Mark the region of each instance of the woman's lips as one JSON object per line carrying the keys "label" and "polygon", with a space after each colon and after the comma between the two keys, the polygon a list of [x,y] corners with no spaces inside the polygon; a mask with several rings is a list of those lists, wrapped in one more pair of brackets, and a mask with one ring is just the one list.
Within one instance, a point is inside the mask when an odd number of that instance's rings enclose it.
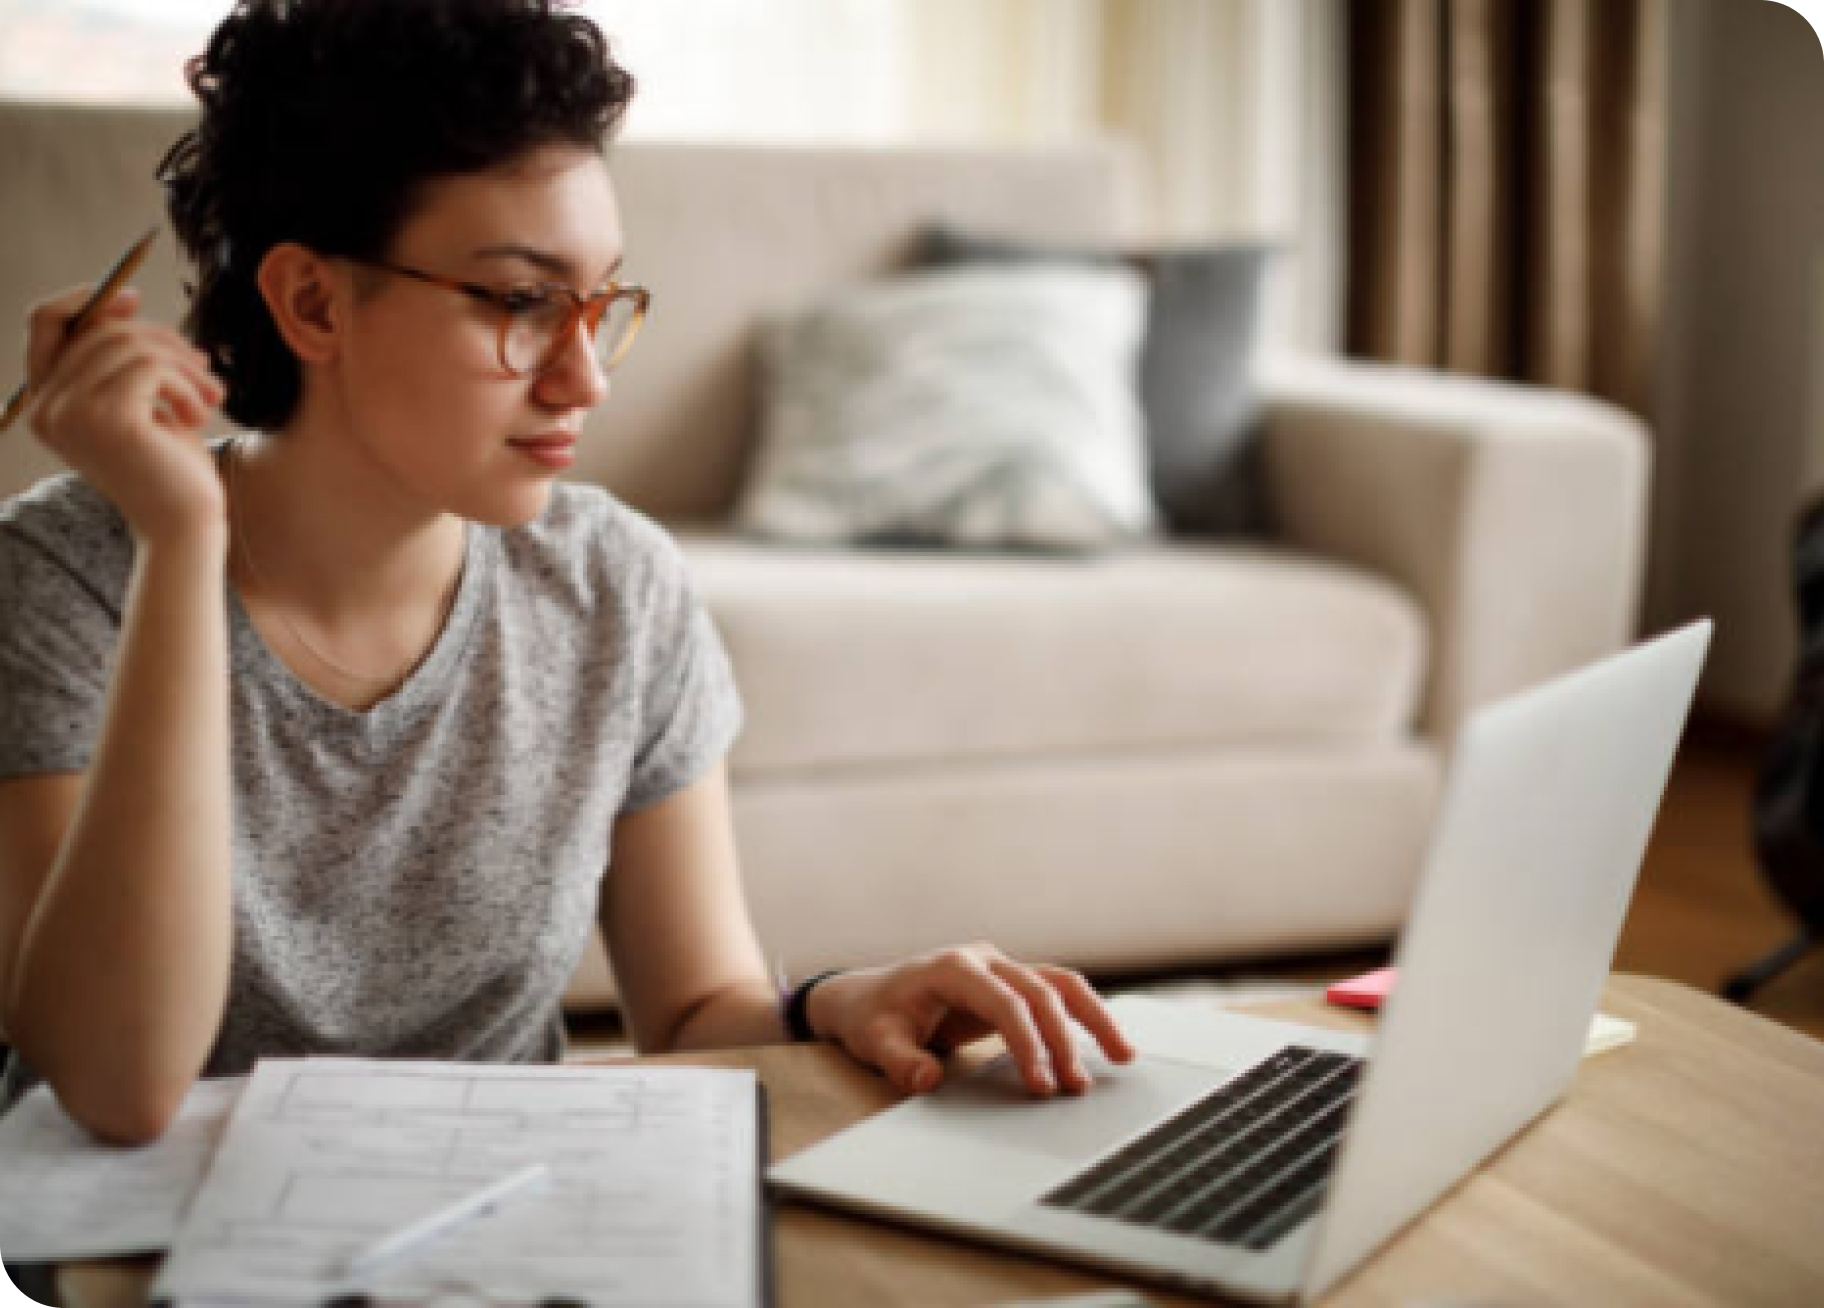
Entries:
{"label": "woman's lips", "polygon": [[571,467],[575,461],[576,438],[568,435],[555,435],[523,438],[509,441],[510,445],[529,459],[546,468],[560,471]]}

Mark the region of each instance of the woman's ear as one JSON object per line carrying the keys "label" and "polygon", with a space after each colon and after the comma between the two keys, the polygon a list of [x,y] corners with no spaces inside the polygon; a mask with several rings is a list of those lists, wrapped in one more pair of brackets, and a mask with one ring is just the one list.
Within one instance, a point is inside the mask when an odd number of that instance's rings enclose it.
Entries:
{"label": "woman's ear", "polygon": [[353,289],[347,277],[318,253],[294,242],[282,242],[269,249],[258,268],[257,282],[275,325],[300,362],[323,364],[334,359],[345,316],[345,307]]}

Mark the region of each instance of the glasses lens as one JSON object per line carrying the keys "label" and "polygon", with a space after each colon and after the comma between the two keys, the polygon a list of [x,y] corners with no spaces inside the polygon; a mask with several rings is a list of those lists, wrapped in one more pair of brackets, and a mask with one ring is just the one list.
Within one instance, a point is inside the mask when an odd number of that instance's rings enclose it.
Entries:
{"label": "glasses lens", "polygon": [[[521,311],[510,320],[505,339],[506,364],[515,374],[528,375],[544,369],[565,344],[563,336],[574,329],[571,301],[555,295],[547,303],[529,311]],[[612,367],[624,355],[641,321],[641,297],[622,293],[608,303],[594,333],[595,352],[603,368]]]}
{"label": "glasses lens", "polygon": [[534,307],[522,308],[509,318],[504,341],[505,364],[513,373],[524,375],[539,371],[553,354],[570,319],[571,304],[559,296],[549,295]]}
{"label": "glasses lens", "polygon": [[604,368],[612,368],[624,355],[642,321],[642,297],[632,294],[621,294],[610,302],[598,326],[595,336],[597,355]]}

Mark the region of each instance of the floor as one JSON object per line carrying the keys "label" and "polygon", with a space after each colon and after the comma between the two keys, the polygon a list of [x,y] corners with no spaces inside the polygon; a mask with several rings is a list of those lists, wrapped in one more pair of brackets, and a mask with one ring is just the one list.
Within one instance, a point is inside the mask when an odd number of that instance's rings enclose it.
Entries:
{"label": "floor", "polygon": [[[1796,933],[1796,923],[1759,876],[1749,841],[1749,805],[1764,743],[1748,732],[1700,723],[1693,725],[1676,765],[1617,950],[1615,969],[1670,978],[1716,993],[1726,978],[1784,943]],[[1386,952],[1373,950],[1315,957],[1245,962],[1213,971],[1097,979],[1106,990],[1134,985],[1190,986],[1202,983],[1251,991],[1260,985],[1317,985],[1385,964]],[[1767,986],[1751,1003],[1755,1012],[1824,1041],[1824,948],[1820,948]],[[579,1052],[613,1046],[622,1038],[614,1021],[581,1022],[574,1034]]]}
{"label": "floor", "polygon": [[[1677,765],[1618,949],[1617,969],[1675,978],[1703,989],[1718,990],[1727,977],[1790,940],[1798,924],[1759,873],[1750,843],[1751,796],[1765,746],[1760,738],[1699,723],[1691,732]],[[1756,1012],[1824,1041],[1824,948],[1818,948],[1757,993],[1749,1005]]]}

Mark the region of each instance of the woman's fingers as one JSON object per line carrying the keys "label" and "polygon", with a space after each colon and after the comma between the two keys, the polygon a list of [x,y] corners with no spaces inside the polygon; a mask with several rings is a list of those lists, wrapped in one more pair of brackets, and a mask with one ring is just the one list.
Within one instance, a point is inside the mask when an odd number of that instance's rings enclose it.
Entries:
{"label": "woman's fingers", "polygon": [[130,286],[119,288],[104,304],[99,306],[91,316],[90,322],[94,323],[106,319],[124,320],[133,318],[137,313],[140,306],[140,293],[137,288]]}
{"label": "woman's fingers", "polygon": [[1049,983],[1073,1018],[1095,1038],[1105,1054],[1115,1062],[1129,1062],[1136,1056],[1136,1050],[1119,1027],[1106,1003],[1084,977],[1070,969],[1047,965],[1036,965],[1032,970]]}
{"label": "woman's fingers", "polygon": [[1076,1026],[1084,1028],[1113,1062],[1129,1062],[1136,1054],[1104,1002],[1085,978],[1070,969],[1046,965],[1025,965],[998,955],[990,964],[1004,980],[1028,998],[1050,1049],[1053,1067],[1058,1070],[1066,1089],[1082,1091],[1093,1083],[1076,1038]]}
{"label": "woman's fingers", "polygon": [[[68,328],[92,293],[94,287],[85,285],[73,288],[34,305],[28,315],[27,352],[27,376],[35,382],[43,377],[70,344]],[[89,328],[99,327],[104,322],[129,320],[137,313],[140,297],[136,288],[127,287],[115,292],[89,319]]]}
{"label": "woman's fingers", "polygon": [[1071,1015],[1061,997],[1049,982],[1034,970],[1004,957],[990,958],[989,965],[998,976],[1025,999],[1046,1044],[1050,1064],[1059,1083],[1065,1089],[1080,1091],[1089,1088],[1091,1078],[1078,1050]]}
{"label": "woman's fingers", "polygon": [[36,425],[55,449],[69,448],[62,441],[109,430],[123,421],[149,437],[154,430],[187,437],[200,434],[214,414],[221,397],[218,387],[198,379],[164,354],[130,349],[115,350],[92,360],[79,385],[47,387],[37,406]]}
{"label": "woman's fingers", "polygon": [[1057,1087],[1051,1069],[1054,1061],[1027,997],[997,974],[988,963],[967,950],[953,950],[941,955],[931,974],[931,989],[946,1005],[969,1012],[1002,1036],[1029,1086],[1038,1093],[1049,1094]]}
{"label": "woman's fingers", "polygon": [[130,308],[96,321],[51,356],[41,370],[34,372],[34,385],[42,393],[60,386],[74,388],[94,385],[129,355],[142,355],[161,359],[193,378],[204,391],[221,388],[220,379],[214,375],[207,357],[174,329],[164,324],[132,321]]}
{"label": "woman's fingers", "polygon": [[209,422],[215,411],[215,403],[195,380],[186,376],[171,377],[162,378],[158,387],[155,414],[164,425],[192,435],[199,433]]}
{"label": "woman's fingers", "polygon": [[207,356],[174,329],[159,324],[153,330],[150,340],[152,346],[190,381],[211,407],[219,406],[226,394],[225,385],[214,372]]}
{"label": "woman's fingers", "polygon": [[877,973],[873,978],[853,977],[858,986],[841,1007],[849,1012],[841,1038],[857,1057],[880,1068],[905,1094],[931,1090],[942,1078],[941,1052],[991,1033],[1000,1034],[1026,1085],[1039,1095],[1087,1090],[1093,1082],[1079,1048],[1080,1030],[1086,1030],[1113,1062],[1127,1062],[1135,1053],[1101,998],[1082,976],[1064,967],[1022,965],[988,944],[948,949]]}
{"label": "woman's fingers", "polygon": [[226,392],[205,356],[170,326],[136,318],[138,297],[127,291],[114,296],[73,335],[68,329],[88,294],[79,289],[41,304],[33,312],[28,346],[32,399],[25,415],[34,436],[116,505],[136,538],[144,541],[221,525],[227,511],[219,471],[202,435]]}
{"label": "woman's fingers", "polygon": [[890,1020],[881,1024],[874,1060],[903,1093],[922,1093],[936,1086],[943,1073],[939,1060],[914,1039],[909,1022]]}
{"label": "woman's fingers", "polygon": [[116,325],[104,324],[83,335],[54,366],[40,388],[37,426],[56,446],[64,426],[78,413],[91,427],[106,415],[156,417],[147,387],[122,385],[126,376],[148,370],[183,383],[206,411],[197,419],[187,407],[185,426],[201,426],[224,397],[224,389],[199,352],[174,331],[151,324]]}
{"label": "woman's fingers", "polygon": [[94,380],[97,360],[112,358],[131,352],[167,359],[174,365],[199,370],[198,376],[208,375],[208,360],[174,329],[162,324],[138,322],[108,321],[92,325],[71,342],[52,364],[49,375],[43,379],[47,385],[66,379]]}

